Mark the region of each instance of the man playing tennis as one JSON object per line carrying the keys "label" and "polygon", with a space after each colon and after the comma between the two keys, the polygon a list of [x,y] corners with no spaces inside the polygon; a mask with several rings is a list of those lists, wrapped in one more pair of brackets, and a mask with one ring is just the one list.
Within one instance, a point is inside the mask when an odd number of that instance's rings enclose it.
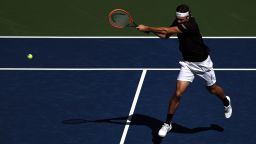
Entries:
{"label": "man playing tennis", "polygon": [[177,34],[180,45],[179,44],[179,49],[182,54],[183,60],[179,62],[181,66],[179,74],[177,78],[176,86],[176,90],[171,99],[169,103],[168,111],[165,123],[163,125],[158,134],[162,137],[165,137],[168,132],[172,129],[172,124],[171,124],[173,116],[180,102],[181,97],[189,85],[194,79],[195,75],[199,76],[205,80],[207,88],[209,92],[215,95],[223,102],[224,106],[224,113],[226,118],[230,118],[232,113],[231,101],[229,96],[226,96],[222,87],[216,84],[216,80],[215,73],[213,69],[213,64],[210,57],[208,47],[204,43],[198,25],[195,20],[195,18],[191,16],[191,13],[188,6],[183,4],[176,7],[176,18],[170,27],[153,27],[142,25],[140,25],[136,28],[140,31],[145,32],[151,32],[160,37],[161,38],[169,38],[172,34]]}

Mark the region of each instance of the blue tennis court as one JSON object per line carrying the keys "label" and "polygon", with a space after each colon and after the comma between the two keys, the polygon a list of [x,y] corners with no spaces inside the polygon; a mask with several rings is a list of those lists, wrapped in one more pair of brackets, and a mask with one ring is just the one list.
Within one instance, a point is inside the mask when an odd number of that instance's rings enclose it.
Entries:
{"label": "blue tennis court", "polygon": [[[193,144],[217,143],[228,144],[238,144],[242,143],[253,144],[256,137],[253,131],[256,111],[254,107],[256,98],[254,97],[256,74],[254,56],[256,43],[255,38],[205,38],[205,42],[211,48],[211,57],[215,65],[216,70],[217,82],[224,87],[226,94],[232,98],[233,114],[230,119],[224,119],[223,105],[216,97],[208,93],[204,86],[204,82],[200,78],[196,78],[182,98],[181,104],[174,118],[174,128],[163,140],[156,135],[166,115],[168,102],[175,88],[175,83],[179,68],[179,61],[181,57],[178,47],[177,38],[165,40],[153,38],[81,38],[34,38],[15,38],[0,38],[0,124],[1,144],[30,144],[34,143],[41,144],[49,143],[62,144],[95,144],[102,143],[111,144],[115,143],[136,144],[146,143],[163,144],[171,143],[180,144],[188,143]],[[35,57],[29,61],[26,57],[29,52]]]}

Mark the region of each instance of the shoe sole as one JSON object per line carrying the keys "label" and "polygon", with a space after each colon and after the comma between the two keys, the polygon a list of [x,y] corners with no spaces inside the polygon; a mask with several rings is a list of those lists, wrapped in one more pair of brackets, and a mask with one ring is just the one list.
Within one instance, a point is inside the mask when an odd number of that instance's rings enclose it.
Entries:
{"label": "shoe sole", "polygon": [[227,100],[228,98],[229,104],[231,107],[231,115],[228,117],[227,118],[225,114],[225,116],[227,119],[231,117],[232,115],[232,111],[231,100],[229,96],[226,96]]}

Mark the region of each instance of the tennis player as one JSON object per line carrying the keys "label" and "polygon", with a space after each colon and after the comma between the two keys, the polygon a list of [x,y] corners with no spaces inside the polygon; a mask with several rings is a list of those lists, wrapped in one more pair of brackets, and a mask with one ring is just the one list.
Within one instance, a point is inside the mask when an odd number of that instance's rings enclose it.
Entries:
{"label": "tennis player", "polygon": [[191,16],[191,12],[188,6],[184,4],[182,4],[176,7],[176,18],[170,27],[153,27],[142,25],[140,25],[136,28],[140,31],[145,32],[151,32],[160,37],[161,38],[169,38],[172,34],[177,34],[179,42],[179,50],[181,51],[183,59],[179,62],[181,66],[179,74],[177,78],[176,85],[176,89],[169,103],[168,111],[167,116],[165,122],[162,127],[159,131],[158,136],[165,137],[168,132],[172,129],[172,119],[177,108],[180,102],[181,97],[186,90],[190,83],[194,80],[195,76],[198,76],[204,79],[206,83],[206,86],[210,93],[215,95],[223,102],[224,106],[224,114],[226,118],[230,118],[232,114],[232,110],[230,97],[225,95],[223,88],[219,85],[216,84],[216,78],[215,73],[213,67],[213,63],[210,57],[209,53],[209,49],[204,43],[197,23],[194,17]]}

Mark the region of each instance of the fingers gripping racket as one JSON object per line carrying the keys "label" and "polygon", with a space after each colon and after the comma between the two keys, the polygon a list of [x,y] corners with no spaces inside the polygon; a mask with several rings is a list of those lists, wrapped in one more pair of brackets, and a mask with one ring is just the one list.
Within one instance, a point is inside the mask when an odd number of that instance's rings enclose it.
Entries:
{"label": "fingers gripping racket", "polygon": [[127,27],[132,27],[136,28],[138,25],[135,23],[133,18],[129,12],[125,10],[121,9],[115,9],[113,10],[109,13],[108,18],[110,25],[116,28],[120,28],[119,29]]}

